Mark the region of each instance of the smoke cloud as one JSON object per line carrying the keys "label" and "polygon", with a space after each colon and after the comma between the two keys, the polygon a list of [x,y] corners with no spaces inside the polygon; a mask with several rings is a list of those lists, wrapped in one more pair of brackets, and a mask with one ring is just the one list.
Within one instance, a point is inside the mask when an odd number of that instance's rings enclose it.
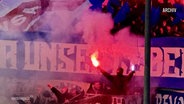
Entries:
{"label": "smoke cloud", "polygon": [[[43,40],[49,43],[51,42],[72,43],[83,43],[88,44],[95,47],[90,48],[88,53],[92,53],[97,50],[104,54],[100,56],[103,68],[108,69],[114,69],[118,67],[120,63],[110,64],[108,63],[113,63],[121,57],[127,57],[133,61],[136,61],[139,54],[139,47],[142,46],[144,41],[143,37],[135,35],[131,33],[129,27],[127,27],[119,31],[116,35],[112,36],[109,29],[112,29],[114,24],[112,19],[111,14],[94,11],[89,10],[90,5],[89,1],[85,0],[61,0],[63,1],[57,0],[51,0],[49,6],[45,12],[39,17],[40,19],[37,24],[33,26],[36,32],[32,31],[24,32],[20,31],[20,29],[14,30],[16,31],[10,30],[7,32],[2,32],[2,34],[6,34],[6,36],[1,36],[0,39],[25,39],[37,41],[38,40]],[[0,87],[2,89],[4,89],[0,91],[0,100],[1,98],[0,104],[15,104],[15,102],[9,99],[12,95],[16,93],[16,91],[21,91],[25,93],[25,95],[30,96],[27,92],[30,92],[31,88],[33,91],[33,95],[39,92],[35,92],[35,90],[40,87],[44,89],[48,90],[47,85],[48,81],[40,81],[34,78],[37,77],[30,78],[30,81],[10,78],[4,78],[4,77],[0,79],[1,86]],[[53,83],[55,82],[50,82]]]}

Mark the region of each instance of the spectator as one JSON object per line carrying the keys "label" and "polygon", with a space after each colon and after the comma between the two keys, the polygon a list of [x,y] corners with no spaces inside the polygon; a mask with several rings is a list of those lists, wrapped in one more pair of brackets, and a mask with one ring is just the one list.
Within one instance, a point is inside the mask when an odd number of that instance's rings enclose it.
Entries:
{"label": "spectator", "polygon": [[39,93],[34,101],[34,99],[30,100],[33,102],[30,104],[56,104],[56,103],[55,99],[54,99],[49,91],[45,90],[46,91],[42,91],[40,94]]}
{"label": "spectator", "polygon": [[68,88],[67,87],[63,87],[60,91],[55,87],[52,87],[49,83],[48,86],[55,95],[56,95],[57,99],[57,104],[62,104],[66,102],[67,102],[70,97],[69,93],[68,92]]}
{"label": "spectator", "polygon": [[70,95],[70,97],[67,101],[67,103],[72,104],[70,103],[74,104],[78,104],[78,101],[82,99],[83,97],[84,99],[84,92],[85,91],[81,90],[80,91],[75,88],[72,88],[69,93]]}
{"label": "spectator", "polygon": [[123,75],[123,73],[124,69],[120,67],[117,69],[117,74],[115,75],[111,75],[101,68],[99,67],[97,67],[101,72],[111,83],[111,94],[118,95],[126,95],[127,93],[128,88],[127,87],[128,83],[131,79],[132,78],[134,73],[136,72],[134,71],[131,72],[131,74],[130,72],[128,76]]}
{"label": "spectator", "polygon": [[99,82],[93,82],[95,83],[91,83],[87,91],[87,93],[92,94],[104,94],[104,90],[102,84]]}

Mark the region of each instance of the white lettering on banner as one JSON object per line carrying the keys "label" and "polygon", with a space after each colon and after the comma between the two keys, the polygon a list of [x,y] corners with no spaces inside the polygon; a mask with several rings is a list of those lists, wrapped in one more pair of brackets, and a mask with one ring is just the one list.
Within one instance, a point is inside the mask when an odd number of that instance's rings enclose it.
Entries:
{"label": "white lettering on banner", "polygon": [[35,11],[42,8],[39,6],[34,6],[36,7],[29,8],[25,8],[23,11],[23,13],[32,14],[36,14],[37,12]]}
{"label": "white lettering on banner", "polygon": [[[45,71],[58,72],[62,72],[85,73],[97,73],[97,72],[92,65],[90,60],[90,56],[89,49],[93,47],[86,44],[80,44],[58,43],[52,43],[38,42],[22,41],[22,42],[6,40],[0,40],[0,55],[1,59],[0,64],[0,68],[5,69],[13,69],[34,70]],[[184,66],[182,65],[184,58],[182,54],[183,54],[184,48],[180,48],[174,47],[176,48],[162,47],[152,47],[151,50],[151,76],[154,76],[159,77],[157,76],[166,77],[177,77],[182,78],[183,76],[182,71]],[[136,60],[133,64],[137,65],[136,66],[136,76],[143,76],[144,72],[144,58],[143,60],[144,52],[144,47],[140,48],[139,60],[136,64]],[[119,64],[118,63],[122,64],[127,65],[127,69],[124,71],[127,72],[130,66],[128,66],[128,62],[133,62],[130,57],[127,62],[127,58],[124,62],[123,58],[110,56],[110,54],[103,56],[104,52],[100,54],[104,57],[108,56],[111,61],[113,61],[110,66],[114,66]],[[106,61],[106,58],[103,60]],[[114,62],[114,61],[118,61],[119,62]],[[113,69],[112,72],[114,72]]]}
{"label": "white lettering on banner", "polygon": [[179,57],[181,57],[180,54],[180,49],[179,48],[175,49],[177,48],[164,48],[164,59],[165,57],[164,66],[164,72],[163,76],[178,77],[179,77],[178,74],[180,73],[180,69],[175,66],[176,59],[175,61],[175,59]]}
{"label": "white lettering on banner", "polygon": [[162,100],[162,95],[160,94],[156,94],[155,99],[156,97],[156,104],[161,104]]}
{"label": "white lettering on banner", "polygon": [[32,20],[23,31],[28,31],[31,27],[31,26],[35,25],[33,24],[35,23],[39,20],[41,16],[36,17],[38,18],[32,19]]}
{"label": "white lettering on banner", "polygon": [[[74,71],[74,60],[73,60],[70,58],[66,56],[74,54],[74,45],[73,44],[69,44],[61,43],[63,44],[59,44],[58,57],[60,61],[60,62],[58,66],[58,71],[75,72]],[[66,55],[64,51],[66,50]]]}
{"label": "white lettering on banner", "polygon": [[25,62],[24,69],[29,70],[39,70],[39,54],[40,56],[39,51],[39,44],[37,44],[38,42],[33,43],[33,42],[26,41],[25,43],[24,41],[25,47]]}
{"label": "white lettering on banner", "polygon": [[57,52],[56,48],[56,44],[54,43],[50,43],[50,47],[49,44],[45,43],[42,42],[42,43],[39,42],[36,44],[40,46],[40,70],[46,70],[44,71],[49,70],[51,69],[56,70],[56,52]]}
{"label": "white lettering on banner", "polygon": [[183,97],[179,97],[179,99],[178,99],[180,102],[180,104],[184,104],[184,98]]}
{"label": "white lettering on banner", "polygon": [[17,48],[16,43],[18,42],[14,41],[8,41],[2,40],[4,41],[0,41],[0,55],[1,59],[0,64],[0,68],[5,68],[16,69],[17,56],[16,52],[17,54]]}
{"label": "white lettering on banner", "polygon": [[[39,16],[35,17],[38,10],[41,9],[41,6],[33,6],[35,7],[28,8],[24,8],[22,11],[22,13],[17,14],[10,18],[10,20],[8,19],[6,19],[0,23],[0,30],[3,31],[8,31],[12,29],[13,30],[17,29],[16,28],[20,30],[22,28],[23,28],[22,31],[28,31],[30,27],[40,19],[40,17],[38,13],[37,15]],[[32,15],[32,19],[31,17]],[[30,15],[27,15],[28,14]],[[15,26],[17,27],[14,27]]]}
{"label": "white lettering on banner", "polygon": [[139,68],[138,69],[137,71],[136,69],[136,75],[139,76],[143,76],[144,72],[143,74],[144,70],[144,48],[139,48],[140,52],[139,59],[138,58],[139,62],[137,63]]}
{"label": "white lettering on banner", "polygon": [[[88,51],[86,51],[87,45],[81,44],[79,45],[78,46],[78,47],[76,51],[76,68],[77,72],[81,72],[82,73],[86,71],[84,70],[88,70],[89,72],[90,67],[87,63],[86,65],[87,58],[86,60],[86,55],[89,55],[89,53],[85,53]],[[81,69],[82,65],[83,65],[85,69]]]}
{"label": "white lettering on banner", "polygon": [[163,60],[164,62],[163,58],[163,54],[160,48],[152,48],[151,51],[151,61],[150,59],[151,63],[151,67],[152,65],[151,70],[151,74],[155,76],[160,76],[164,73],[162,73],[163,67]]}
{"label": "white lettering on banner", "polygon": [[112,96],[112,104],[141,104],[142,102],[142,96],[139,96],[131,95],[129,96]]}
{"label": "white lettering on banner", "polygon": [[156,100],[156,104],[184,104],[184,98],[181,96],[175,96],[168,94],[164,94],[164,95],[157,93],[155,97],[156,98],[155,102]]}
{"label": "white lettering on banner", "polygon": [[[168,100],[165,99],[168,99],[169,95],[164,95],[163,98],[163,104],[168,104]],[[169,101],[170,103],[170,98]],[[172,101],[171,100],[171,102],[172,102]]]}
{"label": "white lettering on banner", "polygon": [[27,18],[23,15],[16,15],[16,16],[12,18],[10,22],[14,25],[19,26],[25,22]]}

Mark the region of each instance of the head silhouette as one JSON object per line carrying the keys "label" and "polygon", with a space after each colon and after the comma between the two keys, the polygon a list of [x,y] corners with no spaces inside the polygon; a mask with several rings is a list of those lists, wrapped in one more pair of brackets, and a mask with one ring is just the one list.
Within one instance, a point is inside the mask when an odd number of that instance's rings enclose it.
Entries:
{"label": "head silhouette", "polygon": [[124,69],[122,67],[118,67],[117,71],[117,75],[120,76],[124,75],[123,74]]}

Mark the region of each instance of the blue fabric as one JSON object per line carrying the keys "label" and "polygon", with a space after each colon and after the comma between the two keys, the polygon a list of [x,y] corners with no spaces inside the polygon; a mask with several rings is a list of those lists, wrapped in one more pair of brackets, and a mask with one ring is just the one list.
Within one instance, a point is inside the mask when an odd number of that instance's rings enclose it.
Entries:
{"label": "blue fabric", "polygon": [[130,8],[128,3],[126,2],[120,9],[114,18],[114,23],[116,24],[120,22],[122,22],[126,19],[127,15],[130,11]]}
{"label": "blue fabric", "polygon": [[96,10],[98,11],[102,10],[102,3],[105,1],[103,0],[89,0],[89,2],[93,5],[89,8],[92,10]]}
{"label": "blue fabric", "polygon": [[112,14],[116,13],[115,12],[113,7],[121,7],[121,2],[118,0],[109,0],[107,4],[107,11]]}
{"label": "blue fabric", "polygon": [[110,4],[115,6],[120,7],[121,6],[121,2],[118,0],[109,0]]}
{"label": "blue fabric", "polygon": [[152,38],[151,41],[151,46],[156,47],[161,47],[159,46],[166,47],[184,47],[184,38],[180,37],[161,37],[159,38]]}
{"label": "blue fabric", "polygon": [[111,5],[111,4],[110,0],[107,4],[107,12],[112,13],[110,14],[114,14],[114,10]]}
{"label": "blue fabric", "polygon": [[160,11],[161,13],[160,8],[158,8],[152,7],[151,12],[151,26],[152,26],[156,25],[159,21],[160,17]]}
{"label": "blue fabric", "polygon": [[[161,12],[159,6],[158,8],[152,7],[151,10],[150,22],[151,26],[153,26],[157,24],[158,23],[160,18],[160,14]],[[141,18],[145,23],[145,12],[144,12],[141,17]]]}
{"label": "blue fabric", "polygon": [[175,15],[174,13],[175,17],[173,21],[173,25],[179,23],[183,18],[184,20],[184,5],[180,4],[174,4],[175,9],[176,7],[176,11]]}

